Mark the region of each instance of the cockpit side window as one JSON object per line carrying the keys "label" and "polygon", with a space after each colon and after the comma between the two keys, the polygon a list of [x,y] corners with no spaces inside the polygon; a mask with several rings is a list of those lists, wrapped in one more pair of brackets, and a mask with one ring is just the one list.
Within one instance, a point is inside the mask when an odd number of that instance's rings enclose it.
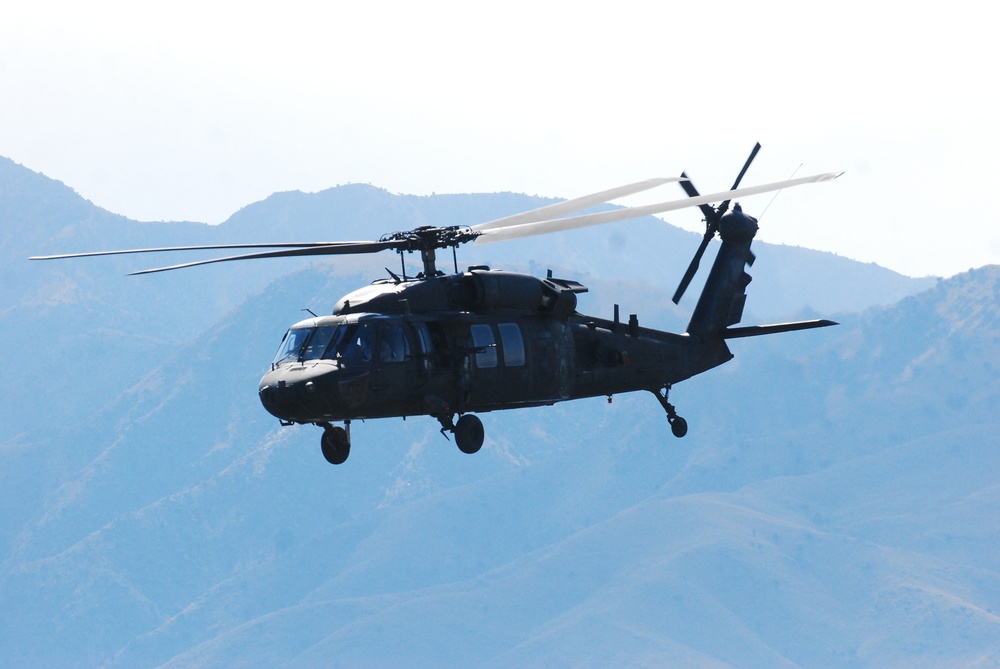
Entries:
{"label": "cockpit side window", "polygon": [[383,327],[381,331],[381,335],[379,347],[379,360],[382,362],[400,362],[411,359],[411,351],[408,338],[402,325],[398,324],[391,324]]}
{"label": "cockpit side window", "polygon": [[374,347],[375,327],[373,323],[358,324],[355,329],[348,331],[337,347],[336,352],[342,360],[349,362],[367,362],[371,361]]}
{"label": "cockpit side window", "polygon": [[342,354],[345,342],[354,332],[357,326],[351,325],[343,324],[337,327],[322,356],[325,359],[335,359]]}

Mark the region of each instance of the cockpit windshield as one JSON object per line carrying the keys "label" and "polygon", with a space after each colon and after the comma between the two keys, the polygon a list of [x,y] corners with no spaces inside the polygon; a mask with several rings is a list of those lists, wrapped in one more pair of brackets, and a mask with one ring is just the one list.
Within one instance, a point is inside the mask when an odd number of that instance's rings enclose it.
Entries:
{"label": "cockpit windshield", "polygon": [[300,353],[300,360],[311,360],[323,357],[336,332],[343,329],[337,326],[325,326],[314,329],[311,335],[306,341],[303,348]]}
{"label": "cockpit windshield", "polygon": [[300,329],[289,329],[282,341],[280,346],[272,361],[272,368],[286,362],[297,361],[299,356],[300,351],[312,332],[312,329],[298,328]]}
{"label": "cockpit windshield", "polygon": [[300,362],[319,359],[343,359],[353,361],[370,361],[374,343],[375,329],[373,323],[345,324],[324,326],[309,328],[293,328],[287,332],[272,362],[272,368],[288,362]]}

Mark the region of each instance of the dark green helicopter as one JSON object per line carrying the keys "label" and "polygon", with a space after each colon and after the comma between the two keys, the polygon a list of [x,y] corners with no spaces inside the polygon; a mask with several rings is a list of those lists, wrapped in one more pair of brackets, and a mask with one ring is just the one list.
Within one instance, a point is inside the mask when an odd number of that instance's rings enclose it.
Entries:
{"label": "dark green helicopter", "polygon": [[[401,254],[419,252],[423,270],[414,277],[394,274],[340,298],[330,316],[316,316],[291,325],[258,389],[262,405],[284,425],[312,423],[323,428],[322,451],[329,463],[342,464],[350,455],[352,420],[427,415],[436,418],[464,453],[476,453],[485,441],[482,423],[475,413],[554,404],[561,401],[649,390],[664,409],[673,434],[683,438],[688,425],[667,399],[672,385],[733,359],[725,340],[834,325],[833,321],[817,320],[734,328],[741,319],[750,277],[745,270],[756,259],[749,247],[758,229],[757,220],[729,204],[734,198],[837,178],[838,174],[824,174],[742,189],[738,186],[761,145],[757,144],[729,191],[701,196],[686,176],[639,182],[470,227],[425,227],[389,234],[376,241],[247,244],[155,248],[37,257],[43,259],[198,249],[274,249],[135,272],[141,274],[234,260],[303,256],[355,254],[392,250]],[[611,321],[577,312],[577,296],[588,289],[574,280],[540,277],[477,266],[459,273],[455,248],[466,243],[487,243],[611,222],[692,206],[701,207],[706,223],[705,235],[672,300],[677,304],[695,274],[710,240],[718,233],[723,241],[685,333],[677,334],[639,326],[636,315],[621,323],[617,305]],[[689,196],[677,201],[574,216],[566,215],[670,182],[678,182]],[[447,275],[436,266],[436,251],[451,248],[456,272]]]}

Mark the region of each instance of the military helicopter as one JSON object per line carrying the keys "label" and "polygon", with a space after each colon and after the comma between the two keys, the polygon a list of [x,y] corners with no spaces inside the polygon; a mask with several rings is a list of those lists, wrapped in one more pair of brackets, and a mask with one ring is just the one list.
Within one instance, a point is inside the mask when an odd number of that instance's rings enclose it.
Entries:
{"label": "military helicopter", "polygon": [[[430,415],[440,423],[442,435],[452,434],[460,451],[471,454],[482,448],[485,433],[477,413],[547,405],[570,400],[639,391],[650,391],[664,410],[673,435],[683,438],[689,427],[667,398],[673,385],[733,359],[726,340],[830,326],[834,321],[817,320],[739,327],[750,277],[745,270],[756,258],[749,247],[758,229],[757,220],[730,203],[736,198],[837,178],[840,173],[828,173],[746,188],[738,187],[760,148],[757,143],[729,191],[701,196],[687,175],[638,182],[473,226],[425,227],[388,234],[372,241],[249,244],[150,248],[35,257],[47,259],[168,251],[259,249],[254,252],[138,271],[140,275],[226,261],[301,256],[364,254],[392,250],[400,254],[402,271],[339,298],[331,315],[310,317],[289,327],[259,387],[260,402],[283,425],[314,424],[322,428],[321,449],[328,462],[341,465],[350,456],[352,420]],[[641,327],[635,314],[623,323],[616,304],[612,320],[578,313],[577,296],[588,289],[574,280],[530,275],[475,266],[459,272],[456,248],[467,243],[482,244],[624,220],[694,206],[701,207],[706,227],[704,236],[674,295],[677,304],[690,283],[712,238],[718,234],[723,241],[684,334]],[[584,209],[671,182],[679,183],[688,197],[664,203],[569,216]],[[437,268],[436,251],[451,248],[455,272],[448,274]],[[421,272],[408,277],[404,254],[420,253]]]}

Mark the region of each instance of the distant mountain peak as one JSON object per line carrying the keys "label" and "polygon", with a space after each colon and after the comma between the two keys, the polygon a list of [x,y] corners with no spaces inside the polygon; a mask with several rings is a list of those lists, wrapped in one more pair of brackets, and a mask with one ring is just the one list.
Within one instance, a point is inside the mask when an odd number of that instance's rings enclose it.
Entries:
{"label": "distant mountain peak", "polygon": [[992,332],[995,336],[1000,335],[1000,265],[988,265],[955,276],[941,282],[931,292],[942,291],[937,308],[938,313],[960,329],[973,329]]}
{"label": "distant mountain peak", "polygon": [[953,332],[969,331],[992,332],[995,336],[1000,335],[1000,265],[988,265],[941,280],[932,288],[909,298],[898,305],[898,309],[915,309],[923,311],[931,311]]}

